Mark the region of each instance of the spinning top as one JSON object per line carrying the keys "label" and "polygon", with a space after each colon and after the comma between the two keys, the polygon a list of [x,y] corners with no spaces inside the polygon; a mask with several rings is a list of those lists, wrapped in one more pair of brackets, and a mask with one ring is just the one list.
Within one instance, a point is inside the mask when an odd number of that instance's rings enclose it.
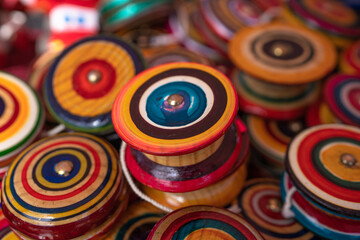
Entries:
{"label": "spinning top", "polygon": [[2,178],[16,154],[23,150],[26,146],[30,144],[38,134],[42,127],[44,121],[43,110],[37,96],[29,86],[21,80],[7,73],[1,72],[0,75],[0,175]]}
{"label": "spinning top", "polygon": [[102,133],[111,131],[113,128],[111,120],[111,108],[117,93],[130,79],[144,69],[144,63],[142,57],[134,47],[118,38],[107,36],[97,36],[84,39],[72,45],[63,51],[51,66],[45,80],[44,89],[44,94],[47,106],[54,118],[72,130],[95,133]]}
{"label": "spinning top", "polygon": [[128,194],[118,161],[118,155],[111,145],[99,138],[90,135],[77,133],[55,135],[35,143],[23,151],[13,163],[2,183],[2,209],[11,226],[17,234],[23,238],[29,238],[42,239],[50,237],[54,239],[71,239],[79,237],[87,239],[101,236],[107,232],[127,206]]}

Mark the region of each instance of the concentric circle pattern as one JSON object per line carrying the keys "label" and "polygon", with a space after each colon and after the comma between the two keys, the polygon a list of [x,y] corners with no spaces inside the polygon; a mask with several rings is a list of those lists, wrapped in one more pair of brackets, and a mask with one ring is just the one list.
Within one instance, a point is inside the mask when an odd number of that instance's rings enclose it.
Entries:
{"label": "concentric circle pattern", "polygon": [[319,80],[327,74],[335,67],[336,61],[336,52],[332,43],[325,37],[318,33],[301,27],[297,27],[278,23],[274,23],[241,30],[235,36],[230,42],[229,47],[229,55],[232,61],[238,68],[255,77],[274,83],[290,85],[307,83]]}
{"label": "concentric circle pattern", "polygon": [[43,111],[38,98],[32,89],[25,83],[21,80],[7,73],[1,72],[0,75],[0,168],[6,167],[10,164],[9,159],[29,144],[35,138],[42,127],[43,123]]}
{"label": "concentric circle pattern", "polygon": [[245,123],[246,123],[250,139],[253,144],[260,152],[274,164],[283,168],[284,166],[285,157],[287,148],[291,140],[295,135],[301,131],[306,128],[305,122],[301,119],[290,121],[279,121],[264,119],[256,116],[250,115],[245,116]]}
{"label": "concentric circle pattern", "polygon": [[259,178],[257,179],[253,179],[247,182],[244,188],[238,198],[238,204],[240,209],[242,209],[241,214],[243,217],[257,229],[258,229],[265,238],[274,239],[272,238],[283,239],[311,239],[315,236],[298,223],[293,219],[286,219],[281,215],[282,202],[280,192],[279,182],[278,180],[263,178]]}
{"label": "concentric circle pattern", "polygon": [[349,37],[356,37],[360,36],[360,19],[357,13],[352,9],[344,4],[343,1],[335,0],[290,0],[288,4],[289,8],[300,18],[304,21],[310,24],[314,27],[327,32],[331,34],[335,34],[344,36]]}
{"label": "concentric circle pattern", "polygon": [[[360,224],[360,220],[356,219],[346,218],[327,211],[312,203],[298,191],[296,190],[292,197],[291,204],[291,209],[294,213],[297,220],[305,227],[316,234],[322,237],[329,239],[335,239],[354,240],[359,239],[360,235],[359,224]],[[293,186],[291,182],[287,173],[285,173],[282,178],[281,187],[281,191],[282,199],[285,199],[286,195]]]}
{"label": "concentric circle pattern", "polygon": [[193,206],[178,210],[169,214],[158,223],[153,229],[147,240],[183,239],[202,239],[213,240],[218,239],[241,240],[247,240],[264,239],[257,230],[241,217],[224,209],[205,206]]}
{"label": "concentric circle pattern", "polygon": [[235,0],[225,0],[221,1],[213,0],[201,0],[201,10],[204,17],[209,26],[213,29],[215,33],[225,40],[229,41],[237,31],[245,27],[249,26],[253,26],[259,23],[262,12],[255,4],[249,1]]}
{"label": "concentric circle pattern", "polygon": [[352,126],[339,124],[325,124],[306,129],[296,136],[292,141],[288,149],[286,168],[291,180],[298,189],[308,197],[325,208],[344,215],[360,217],[360,201],[359,197],[360,191],[360,129]]}
{"label": "concentric circle pattern", "polygon": [[222,74],[216,70],[204,65],[193,63],[172,63],[152,68],[138,75],[124,87],[117,97],[114,104],[112,114],[114,127],[122,139],[135,149],[156,155],[178,155],[193,152],[210,144],[222,136],[233,122],[237,109],[237,102],[236,93],[230,81]]}
{"label": "concentric circle pattern", "polygon": [[357,126],[360,126],[360,75],[345,75],[339,74],[333,76],[327,80],[324,91],[325,93],[325,99],[330,108],[333,112],[335,116],[345,123]]}
{"label": "concentric circle pattern", "polygon": [[144,69],[144,60],[137,50],[132,46],[118,38],[107,36],[96,36],[84,39],[72,45],[63,51],[55,61],[50,68],[44,84],[44,94],[47,105],[52,115],[59,121],[71,129],[84,132],[99,133],[109,131],[113,128],[111,120],[111,108],[117,93],[130,79]]}
{"label": "concentric circle pattern", "polygon": [[[106,222],[108,218],[122,206],[121,200],[124,189],[122,177],[118,162],[118,155],[111,145],[98,138],[85,134],[73,133],[57,135],[40,141],[27,148],[12,164],[2,184],[2,205],[5,216],[10,220],[11,227],[25,235],[31,237],[51,233],[54,239],[63,238],[70,239],[84,234],[90,230],[91,226]],[[64,228],[70,228],[75,230],[64,233]]]}

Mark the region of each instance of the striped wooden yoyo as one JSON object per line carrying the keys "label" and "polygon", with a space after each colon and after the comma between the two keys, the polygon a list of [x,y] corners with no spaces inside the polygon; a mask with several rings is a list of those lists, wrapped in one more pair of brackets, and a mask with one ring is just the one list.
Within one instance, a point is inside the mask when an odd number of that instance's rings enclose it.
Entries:
{"label": "striped wooden yoyo", "polygon": [[270,240],[291,239],[308,240],[312,239],[314,240],[320,238],[315,237],[314,234],[301,225],[293,218],[286,219],[281,215],[282,205],[283,205],[280,192],[280,182],[281,181],[269,178],[258,178],[247,181],[242,191],[238,197],[236,202],[242,216],[258,230],[262,234],[264,238]]}
{"label": "striped wooden yoyo", "polygon": [[[239,119],[234,121],[237,111],[237,100],[235,91],[229,80],[217,70],[204,65],[193,63],[171,63],[152,68],[136,76],[119,94],[115,102],[113,110],[113,121],[115,129],[123,140],[128,144],[124,154],[125,162],[131,173],[139,182],[148,187],[144,189],[148,195],[167,206],[173,209],[191,204],[201,204],[212,191],[217,194],[221,193],[220,181],[224,181],[233,186],[230,178],[237,178],[239,189],[246,176],[246,161],[248,157],[249,142],[245,127]],[[222,190],[229,193],[229,185],[223,185]],[[171,196],[178,201],[168,201],[167,195]],[[205,188],[213,186],[213,190],[207,193]],[[216,201],[216,197],[207,199],[209,201]],[[221,201],[231,201],[230,197]],[[216,202],[220,206],[227,203]],[[204,192],[201,196],[197,191]]]}
{"label": "striped wooden yoyo", "polygon": [[31,143],[41,130],[44,122],[43,109],[35,92],[23,81],[14,76],[0,71],[0,178],[2,178],[13,160],[23,149]]}
{"label": "striped wooden yoyo", "polygon": [[241,217],[227,210],[219,208],[207,206],[190,206],[192,207],[183,208],[171,213],[166,216],[155,226],[147,239],[150,240],[185,239],[211,240],[220,239],[253,240],[260,239],[264,239],[258,231],[249,223]]}
{"label": "striped wooden yoyo", "polygon": [[348,74],[360,74],[360,40],[355,42],[346,49],[343,52],[340,59],[340,63],[339,67],[342,72]]}
{"label": "striped wooden yoyo", "polygon": [[307,109],[305,117],[306,125],[309,127],[321,124],[325,124],[338,123],[340,122],[334,115],[324,100],[321,100],[313,104]]}
{"label": "striped wooden yoyo", "polygon": [[106,236],[105,240],[142,240],[146,239],[154,226],[158,222],[165,216],[165,213],[148,203],[143,201],[136,201],[129,206],[125,212],[121,217],[111,232]]}
{"label": "striped wooden yoyo", "polygon": [[298,134],[292,141],[288,149],[286,164],[286,174],[283,179],[282,189],[286,207],[282,210],[285,216],[290,216],[294,214],[296,219],[302,224],[314,232],[326,238],[345,239],[359,239],[360,235],[360,189],[359,185],[360,177],[360,129],[349,125],[337,124],[325,124],[309,128]]}
{"label": "striped wooden yoyo", "polygon": [[289,0],[284,7],[284,17],[288,22],[297,24],[298,25],[305,25],[310,28],[315,29],[324,34],[332,40],[337,47],[342,48],[346,47],[352,43],[355,40],[360,37],[360,18],[356,11],[352,9],[339,0]]}
{"label": "striped wooden yoyo", "polygon": [[337,74],[332,76],[327,80],[324,88],[324,92],[325,100],[328,106],[333,113],[335,117],[339,119],[341,122],[360,127],[360,75],[353,75]]}
{"label": "striped wooden yoyo", "polygon": [[278,23],[273,23],[246,29],[240,30],[231,41],[229,45],[229,56],[236,67],[245,73],[234,72],[232,79],[237,89],[239,96],[240,108],[244,111],[267,118],[272,118],[280,120],[287,120],[299,117],[304,113],[306,107],[310,105],[317,97],[319,93],[319,81],[334,69],[336,62],[336,53],[335,48],[331,42],[325,37],[318,33],[304,28]]}
{"label": "striped wooden yoyo", "polygon": [[306,127],[305,121],[302,119],[298,119],[290,121],[278,121],[266,119],[253,115],[245,115],[244,120],[247,128],[251,143],[264,157],[269,165],[281,170],[284,170],[284,165],[286,153],[287,148],[292,138],[301,131],[305,129]]}
{"label": "striped wooden yoyo", "polygon": [[180,46],[175,46],[177,47],[166,47],[160,48],[155,51],[151,52],[151,53],[147,58],[147,65],[149,68],[168,63],[179,62],[193,62],[202,64],[206,65],[210,65],[210,61],[206,58],[202,57],[202,56],[195,53]]}
{"label": "striped wooden yoyo", "polygon": [[119,165],[117,152],[110,144],[101,139],[88,134],[74,133],[64,133],[38,141],[23,151],[12,164],[2,183],[2,209],[12,229],[23,239],[92,239],[103,235],[110,229],[127,206],[128,196],[128,190]]}
{"label": "striped wooden yoyo", "polygon": [[77,131],[94,133],[98,134],[113,131],[111,119],[111,109],[116,95],[126,82],[128,82],[135,75],[144,70],[144,61],[142,55],[131,45],[116,37],[99,35],[81,40],[66,48],[56,59],[49,69],[44,85],[44,95],[47,106],[53,117],[68,128]]}
{"label": "striped wooden yoyo", "polygon": [[259,24],[261,19],[262,10],[257,7],[254,3],[250,1],[228,0],[219,1],[215,0],[200,0],[200,6],[201,12],[204,18],[209,26],[218,36],[227,41],[231,39],[237,31],[243,28],[253,26]]}
{"label": "striped wooden yoyo", "polygon": [[305,112],[307,107],[317,99],[320,93],[321,88],[320,83],[316,82],[308,84],[296,86],[281,85],[267,82],[259,79],[240,71],[234,70],[231,75],[231,79],[238,93],[239,103],[239,108],[245,112],[266,118],[286,121],[285,120],[295,119],[301,117]]}

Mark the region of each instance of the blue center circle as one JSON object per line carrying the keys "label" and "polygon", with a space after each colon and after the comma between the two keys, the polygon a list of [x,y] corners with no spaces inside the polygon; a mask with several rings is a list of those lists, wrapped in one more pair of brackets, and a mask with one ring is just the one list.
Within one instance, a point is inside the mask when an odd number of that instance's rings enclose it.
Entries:
{"label": "blue center circle", "polygon": [[[75,176],[76,176],[80,169],[80,163],[79,159],[75,156],[71,154],[59,154],[47,160],[42,169],[41,170],[42,176],[48,181],[52,183],[63,183],[70,180],[71,179]],[[59,175],[56,171],[55,168],[56,164],[60,162],[65,160],[69,161],[73,164],[73,168],[71,172],[70,172],[68,176]]]}
{"label": "blue center circle", "polygon": [[0,118],[2,116],[5,110],[5,103],[3,99],[2,99],[0,95]]}
{"label": "blue center circle", "polygon": [[[146,100],[146,112],[149,119],[158,125],[170,127],[173,126],[183,126],[191,123],[195,121],[202,116],[206,108],[207,104],[207,99],[205,94],[203,90],[199,87],[194,84],[187,82],[180,81],[176,82],[168,83],[156,89],[150,94]],[[176,106],[170,106],[167,101],[168,97],[174,94],[180,95],[183,99],[181,105]]]}

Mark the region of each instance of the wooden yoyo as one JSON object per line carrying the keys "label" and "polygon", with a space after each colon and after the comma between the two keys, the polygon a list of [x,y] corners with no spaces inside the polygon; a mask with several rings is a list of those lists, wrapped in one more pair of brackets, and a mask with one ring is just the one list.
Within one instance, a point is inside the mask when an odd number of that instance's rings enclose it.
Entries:
{"label": "wooden yoyo", "polygon": [[339,67],[342,72],[348,74],[360,74],[360,40],[355,42],[346,49],[343,52],[340,59],[340,65]]}
{"label": "wooden yoyo", "polygon": [[315,233],[326,238],[333,239],[359,239],[360,235],[360,189],[359,185],[360,171],[360,132],[359,128],[347,125],[339,124],[325,124],[309,128],[298,134],[292,141],[288,149],[286,164],[286,173],[283,177],[282,187],[282,196],[285,202],[282,214],[286,217],[294,216],[303,225]]}
{"label": "wooden yoyo", "polygon": [[219,208],[207,206],[193,206],[189,207],[183,208],[171,213],[166,216],[155,226],[147,239],[150,240],[185,239],[200,239],[204,240],[227,239],[247,239],[249,240],[264,239],[258,231],[249,223],[241,217],[227,210]]}
{"label": "wooden yoyo", "polygon": [[245,127],[239,119],[235,119],[237,111],[237,102],[236,93],[230,82],[223,74],[212,68],[204,65],[193,63],[171,63],[152,68],[138,75],[120,92],[115,101],[112,114],[115,129],[119,135],[129,146],[122,145],[122,153],[121,157],[124,165],[143,186],[143,190],[147,196],[170,209],[175,209],[185,206],[199,204],[206,204],[220,206],[224,206],[232,200],[240,190],[246,176],[246,163],[249,153],[249,142]]}
{"label": "wooden yoyo", "polygon": [[294,218],[285,219],[281,213],[283,203],[282,202],[280,191],[280,181],[269,178],[258,178],[247,181],[242,191],[238,197],[236,203],[242,217],[243,217],[250,223],[262,234],[264,238],[269,240],[290,239],[299,239],[303,240],[310,239],[319,239],[311,232],[298,223]]}
{"label": "wooden yoyo", "polygon": [[14,76],[0,71],[0,179],[4,176],[9,166],[16,156],[37,137],[43,126],[44,120],[44,116],[43,109],[35,92],[23,81]]}
{"label": "wooden yoyo", "polygon": [[89,37],[77,42],[64,50],[55,60],[48,72],[44,85],[44,95],[48,109],[54,118],[63,125],[72,130],[97,134],[104,134],[113,131],[111,116],[111,109],[116,95],[126,82],[145,68],[142,56],[133,46],[116,37],[98,35],[100,36]]}
{"label": "wooden yoyo", "polygon": [[88,134],[74,133],[63,133],[38,141],[23,151],[12,164],[2,183],[2,208],[10,226],[21,239],[89,239],[98,238],[108,232],[125,209],[128,201],[128,191],[118,161],[118,154],[110,144],[103,140]]}
{"label": "wooden yoyo", "polygon": [[246,112],[266,118],[270,118],[280,120],[288,120],[297,118],[303,115],[307,106],[316,100],[320,92],[319,80],[332,71],[336,63],[336,52],[334,47],[330,41],[320,34],[306,29],[289,25],[276,23],[240,30],[231,41],[229,45],[229,54],[232,61],[238,69],[244,72],[235,71],[232,76],[232,80],[238,92],[240,109]]}
{"label": "wooden yoyo", "polygon": [[19,239],[16,235],[11,229],[8,222],[3,213],[1,209],[0,210],[0,239],[3,240],[19,240]]}
{"label": "wooden yoyo", "polygon": [[214,0],[200,0],[200,6],[201,12],[204,18],[208,25],[213,31],[213,32],[226,41],[229,41],[234,35],[237,31],[246,27],[250,27],[259,24],[261,21],[261,16],[263,12],[251,1],[227,0],[220,1]]}
{"label": "wooden yoyo", "polygon": [[349,75],[337,74],[332,76],[327,80],[324,88],[324,92],[325,100],[328,106],[333,113],[335,117],[339,119],[341,122],[360,127],[360,75]]}
{"label": "wooden yoyo", "polygon": [[168,63],[179,62],[193,62],[202,64],[206,65],[210,65],[210,61],[200,55],[199,55],[180,46],[175,46],[177,47],[165,47],[158,49],[150,54],[147,59],[147,65],[149,68]]}
{"label": "wooden yoyo", "polygon": [[173,35],[188,49],[201,55],[215,62],[224,60],[224,55],[217,48],[213,48],[204,37],[205,36],[201,34],[199,26],[199,19],[201,15],[198,1],[188,1],[177,1],[181,3],[177,4],[175,13],[170,16],[169,21],[169,26],[171,30]]}
{"label": "wooden yoyo", "polygon": [[148,203],[143,201],[138,201],[133,203],[127,208],[126,212],[122,215],[120,219],[116,224],[116,225],[113,229],[105,239],[106,240],[113,240],[117,239],[126,240],[142,240],[146,239],[154,226],[158,222],[165,216],[165,213]]}
{"label": "wooden yoyo", "polygon": [[298,119],[290,121],[278,121],[266,119],[253,115],[244,115],[244,121],[247,127],[247,128],[251,143],[264,157],[268,166],[275,169],[279,172],[281,172],[284,170],[285,164],[284,166],[286,151],[288,146],[292,138],[301,131],[305,129],[306,127],[305,121],[302,119]]}
{"label": "wooden yoyo", "polygon": [[308,109],[305,116],[306,125],[309,127],[322,124],[340,123],[340,122],[334,115],[324,100],[323,99],[311,105]]}
{"label": "wooden yoyo", "polygon": [[350,45],[355,40],[360,37],[360,18],[356,11],[352,9],[341,1],[337,0],[289,0],[284,7],[282,16],[288,23],[292,23],[296,25],[305,26],[316,30],[326,35],[338,48],[344,48]]}

